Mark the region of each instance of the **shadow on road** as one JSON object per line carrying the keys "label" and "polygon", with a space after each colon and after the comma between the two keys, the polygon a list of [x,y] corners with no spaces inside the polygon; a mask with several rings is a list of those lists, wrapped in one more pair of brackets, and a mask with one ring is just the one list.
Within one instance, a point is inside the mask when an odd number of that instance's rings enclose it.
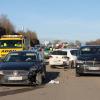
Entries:
{"label": "shadow on road", "polygon": [[100,77],[100,75],[98,74],[82,74],[81,77]]}
{"label": "shadow on road", "polygon": [[46,76],[46,80],[44,82],[46,85],[49,81],[54,80],[55,80],[58,76],[59,78],[60,72],[47,72]]}

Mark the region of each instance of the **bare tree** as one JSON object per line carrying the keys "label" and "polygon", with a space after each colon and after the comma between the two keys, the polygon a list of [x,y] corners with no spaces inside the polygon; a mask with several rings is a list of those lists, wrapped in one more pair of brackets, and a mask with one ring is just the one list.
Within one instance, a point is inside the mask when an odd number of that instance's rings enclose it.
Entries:
{"label": "bare tree", "polygon": [[13,25],[9,19],[8,19],[6,15],[1,15],[0,18],[0,27],[4,28],[6,32],[6,34],[13,34],[15,30]]}
{"label": "bare tree", "polygon": [[80,47],[81,46],[81,42],[78,40],[76,40],[75,43],[77,47]]}
{"label": "bare tree", "polygon": [[2,27],[0,27],[0,37],[3,35],[7,34],[6,33],[5,29]]}
{"label": "bare tree", "polygon": [[86,42],[86,45],[100,45],[100,39],[96,39],[98,40]]}
{"label": "bare tree", "polygon": [[28,30],[25,35],[29,40],[30,38],[30,42],[31,46],[33,46],[40,43],[39,42],[39,41],[37,37],[37,33],[35,32],[31,32],[33,31]]}

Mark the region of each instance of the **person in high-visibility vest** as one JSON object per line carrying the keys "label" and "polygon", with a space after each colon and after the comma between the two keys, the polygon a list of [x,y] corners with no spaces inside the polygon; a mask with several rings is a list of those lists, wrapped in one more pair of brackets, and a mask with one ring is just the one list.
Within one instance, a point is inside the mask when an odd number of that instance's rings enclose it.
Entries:
{"label": "person in high-visibility vest", "polygon": [[17,47],[21,47],[22,45],[19,43],[17,43],[13,46]]}

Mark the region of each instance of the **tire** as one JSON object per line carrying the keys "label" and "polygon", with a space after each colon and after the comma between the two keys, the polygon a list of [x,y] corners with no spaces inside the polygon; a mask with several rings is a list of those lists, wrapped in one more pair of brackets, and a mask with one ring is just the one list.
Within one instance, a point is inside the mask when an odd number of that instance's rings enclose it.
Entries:
{"label": "tire", "polygon": [[41,85],[43,83],[43,79],[42,74],[41,72],[38,72],[36,76],[36,83],[37,85]]}
{"label": "tire", "polygon": [[81,75],[81,74],[76,72],[76,77],[80,77]]}
{"label": "tire", "polygon": [[46,66],[44,66],[44,68],[42,72],[42,79],[45,80],[46,78]]}
{"label": "tire", "polygon": [[69,68],[73,69],[74,67],[74,63],[75,65],[74,61],[70,61],[69,64]]}
{"label": "tire", "polygon": [[54,68],[54,66],[52,65],[49,66],[52,68]]}
{"label": "tire", "polygon": [[64,65],[64,69],[68,69],[68,66]]}

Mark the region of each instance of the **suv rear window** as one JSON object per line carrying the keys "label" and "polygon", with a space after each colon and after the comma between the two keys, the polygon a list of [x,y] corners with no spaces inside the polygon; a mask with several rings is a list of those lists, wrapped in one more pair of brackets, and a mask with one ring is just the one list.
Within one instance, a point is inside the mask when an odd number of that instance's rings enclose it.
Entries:
{"label": "suv rear window", "polygon": [[50,54],[55,55],[67,55],[67,52],[65,51],[54,51]]}

